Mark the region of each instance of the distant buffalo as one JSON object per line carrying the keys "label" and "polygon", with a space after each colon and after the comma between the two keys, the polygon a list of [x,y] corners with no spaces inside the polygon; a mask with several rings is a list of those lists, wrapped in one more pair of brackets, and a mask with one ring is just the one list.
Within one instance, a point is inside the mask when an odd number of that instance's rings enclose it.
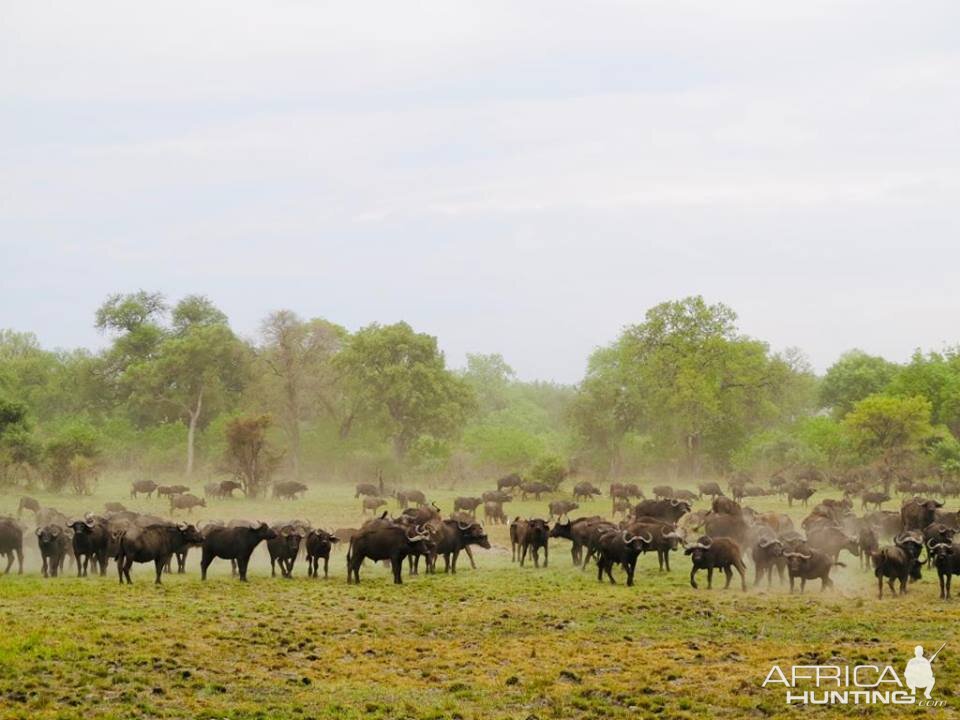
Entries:
{"label": "distant buffalo", "polygon": [[575,501],[584,501],[592,499],[593,496],[599,496],[602,494],[601,490],[588,481],[584,481],[576,484],[573,490],[573,497]]}
{"label": "distant buffalo", "polygon": [[35,513],[39,512],[41,508],[40,503],[34,498],[27,496],[22,496],[19,501],[17,511],[17,518],[22,517],[23,510],[27,509],[32,511]]}
{"label": "distant buffalo", "polygon": [[153,493],[158,487],[157,483],[151,480],[139,480],[132,483],[131,488],[130,497],[134,499],[138,497],[141,494],[145,494],[148,499],[151,498]]}
{"label": "distant buffalo", "polygon": [[184,509],[191,513],[194,507],[206,507],[206,501],[191,494],[188,493],[184,494],[172,495],[170,498],[170,507],[171,513],[177,509]]}
{"label": "distant buffalo", "polygon": [[483,504],[483,499],[476,497],[457,497],[454,501],[454,512],[461,510],[470,513],[471,515],[475,514],[476,508]]}
{"label": "distant buffalo", "polygon": [[297,499],[298,495],[302,497],[308,488],[305,484],[295,481],[276,482],[273,487],[273,497],[279,499]]}
{"label": "distant buffalo", "polygon": [[233,480],[224,480],[224,481],[209,483],[204,486],[204,496],[211,498],[224,499],[233,497],[233,490],[242,489],[242,484]]}
{"label": "distant buffalo", "polygon": [[158,496],[171,496],[179,494],[190,492],[190,487],[183,485],[173,485],[167,486],[161,485],[156,488],[156,492]]}
{"label": "distant buffalo", "polygon": [[523,482],[521,478],[518,474],[514,473],[498,479],[497,484],[497,490],[514,489],[519,487]]}

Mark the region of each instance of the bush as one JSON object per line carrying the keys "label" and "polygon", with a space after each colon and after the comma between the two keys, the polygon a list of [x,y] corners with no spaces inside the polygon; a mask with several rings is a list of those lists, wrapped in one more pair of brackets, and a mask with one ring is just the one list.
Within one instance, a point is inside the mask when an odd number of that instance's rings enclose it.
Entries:
{"label": "bush", "polygon": [[545,456],[538,461],[529,471],[527,475],[529,480],[543,483],[550,487],[552,491],[556,491],[568,473],[566,465],[556,456]]}
{"label": "bush", "polygon": [[86,493],[90,491],[89,483],[95,475],[96,462],[100,454],[100,436],[96,429],[84,420],[75,420],[63,426],[59,430],[47,443],[44,451],[45,469],[45,484],[50,492],[61,492],[69,483],[77,493]]}

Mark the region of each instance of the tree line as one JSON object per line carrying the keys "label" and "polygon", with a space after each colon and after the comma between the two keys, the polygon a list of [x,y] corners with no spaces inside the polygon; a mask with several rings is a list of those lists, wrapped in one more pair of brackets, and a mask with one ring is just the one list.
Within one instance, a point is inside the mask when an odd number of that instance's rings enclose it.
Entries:
{"label": "tree line", "polygon": [[820,377],[797,349],[774,352],[765,342],[740,333],[733,309],[695,297],[662,303],[590,356],[584,378],[577,386],[520,381],[501,354],[470,354],[465,369],[449,368],[435,338],[402,323],[369,325],[353,332],[325,318],[305,319],[286,309],[265,316],[254,339],[239,337],[222,311],[200,294],[170,302],[160,293],[142,291],[108,296],[92,319],[109,342],[102,351],[44,349],[33,334],[0,329],[0,486],[25,485],[87,493],[104,470],[123,469],[145,473],[228,473],[243,477],[250,488],[261,487],[276,471],[298,478],[360,478],[378,473],[448,481],[511,472],[530,474],[554,484],[569,473],[601,478],[648,477],[698,478],[735,472],[770,475],[817,471],[827,475],[856,474],[886,485],[905,476],[954,474],[960,471],[960,358],[956,349],[916,354],[903,365],[855,350],[843,355]]}

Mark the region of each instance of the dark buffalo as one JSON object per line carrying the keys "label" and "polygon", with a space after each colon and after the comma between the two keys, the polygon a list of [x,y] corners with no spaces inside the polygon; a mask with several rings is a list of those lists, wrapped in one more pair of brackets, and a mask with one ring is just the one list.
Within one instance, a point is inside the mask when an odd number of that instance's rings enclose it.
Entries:
{"label": "dark buffalo", "polygon": [[95,571],[99,567],[101,577],[106,574],[108,555],[109,533],[106,521],[93,518],[88,518],[84,520],[77,520],[69,524],[74,533],[72,543],[74,556],[76,561],[78,577],[87,575],[89,563],[93,562]]}
{"label": "dark buffalo", "polygon": [[704,482],[699,484],[698,485],[698,499],[702,499],[703,495],[707,495],[713,497],[725,495],[717,482]]}
{"label": "dark buffalo", "polygon": [[51,524],[36,528],[37,541],[42,559],[42,573],[44,577],[56,577],[62,568],[64,560],[67,554],[70,541],[69,535],[65,527],[58,524]]}
{"label": "dark buffalo", "polygon": [[790,583],[790,593],[794,592],[796,578],[800,578],[800,593],[804,593],[806,580],[821,579],[821,590],[833,587],[833,583],[829,576],[833,566],[845,567],[843,563],[835,562],[830,556],[818,551],[809,549],[805,551],[798,550],[783,553],[786,560]]}
{"label": "dark buffalo", "polygon": [[670,499],[668,500],[642,500],[633,507],[633,514],[635,518],[646,517],[654,517],[675,524],[685,514],[691,511],[691,506],[689,502],[681,500]]}
{"label": "dark buffalo", "polygon": [[960,511],[953,511],[939,508],[934,511],[934,518],[933,522],[940,523],[952,528],[960,529]]}
{"label": "dark buffalo", "polygon": [[928,549],[934,544],[952,544],[954,536],[958,533],[956,529],[941,523],[934,522],[927,526],[922,533],[924,545],[928,550],[927,556],[928,566],[932,561],[932,556]]}
{"label": "dark buffalo", "polygon": [[531,555],[536,568],[539,568],[539,551],[543,547],[544,555],[544,567],[547,567],[549,551],[548,545],[550,529],[547,521],[540,519],[525,520],[517,517],[510,527],[511,539],[515,549],[519,554],[519,565],[523,567],[528,551]]}
{"label": "dark buffalo", "polygon": [[328,533],[320,529],[312,529],[307,536],[305,543],[309,577],[318,577],[319,560],[322,558],[324,562],[324,577],[328,578],[328,566],[330,553],[334,544],[340,542],[340,538],[333,534]]}
{"label": "dark buffalo", "polygon": [[724,514],[738,517],[742,515],[742,508],[736,501],[724,496],[713,497],[711,505],[712,514]]}
{"label": "dark buffalo", "polygon": [[130,569],[134,563],[154,562],[156,571],[155,584],[161,584],[161,577],[164,567],[176,552],[192,544],[198,544],[204,540],[195,526],[182,522],[175,525],[171,523],[156,524],[145,527],[132,527],[123,533],[120,539],[120,548],[117,557],[117,564],[120,583],[132,584]]}
{"label": "dark buffalo", "polygon": [[21,496],[19,500],[17,511],[17,516],[18,518],[22,517],[23,510],[27,509],[32,511],[35,513],[39,512],[41,508],[40,503],[34,498],[27,496]]}
{"label": "dark buffalo", "polygon": [[599,496],[603,493],[590,482],[585,481],[576,484],[573,489],[573,496],[574,500],[582,500],[586,501],[591,499],[594,495]]}
{"label": "dark buffalo", "polygon": [[462,510],[471,514],[471,515],[475,514],[476,508],[483,504],[483,499],[476,497],[457,497],[454,501],[454,512]]}
{"label": "dark buffalo", "polygon": [[549,518],[559,517],[579,508],[579,504],[575,502],[563,500],[559,500],[557,501],[552,501],[548,504]]}
{"label": "dark buffalo", "polygon": [[18,563],[18,574],[22,574],[23,568],[23,529],[13,518],[5,517],[0,517],[0,555],[6,555],[7,563],[4,574],[8,574],[13,564],[15,557]]}
{"label": "dark buffalo", "polygon": [[201,578],[205,581],[208,568],[215,558],[227,559],[236,561],[240,581],[246,581],[247,569],[250,557],[258,544],[262,541],[276,537],[277,533],[264,522],[260,522],[253,526],[242,526],[222,528],[215,527],[208,530],[202,540]]}
{"label": "dark buffalo", "polygon": [[919,497],[915,497],[904,502],[901,508],[901,522],[903,530],[922,530],[934,521],[936,509],[943,507],[943,503],[935,500]]}
{"label": "dark buffalo", "polygon": [[485,521],[495,524],[506,524],[507,518],[502,503],[493,501],[488,501],[484,503],[484,517]]}
{"label": "dark buffalo", "polygon": [[657,553],[659,571],[670,571],[669,558],[669,553],[677,549],[682,540],[682,536],[678,533],[672,524],[653,518],[646,518],[629,522],[624,529],[628,530],[634,536],[649,536],[651,540],[645,541],[644,552],[653,551]]}
{"label": "dark buffalo", "polygon": [[936,543],[927,548],[933,559],[933,563],[937,570],[940,588],[940,598],[945,600],[950,598],[952,575],[956,574],[960,575],[960,553],[957,546],[951,543]]}
{"label": "dark buffalo", "polygon": [[522,499],[526,500],[528,495],[533,495],[536,500],[540,500],[542,494],[551,492],[551,487],[545,483],[539,482],[528,482],[520,485],[521,495]]}
{"label": "dark buffalo", "polygon": [[498,479],[497,484],[497,490],[515,489],[521,486],[523,481],[519,475],[514,473]]}
{"label": "dark buffalo", "polygon": [[884,492],[872,491],[868,492],[864,492],[861,497],[861,509],[867,509],[872,505],[877,511],[881,510],[882,504],[890,500],[890,495]]}
{"label": "dark buffalo", "polygon": [[582,548],[588,544],[591,526],[600,523],[605,523],[609,528],[615,527],[598,516],[581,517],[572,521],[562,522],[558,521],[550,531],[550,537],[570,539],[572,543],[571,553],[574,566],[582,563]]}
{"label": "dark buffalo", "polygon": [[809,498],[815,493],[814,489],[804,485],[796,485],[788,488],[787,493],[788,505],[792,507],[793,501],[800,501],[803,506],[807,507]]}
{"label": "dark buffalo", "polygon": [[471,545],[477,545],[486,549],[491,548],[487,535],[480,524],[476,522],[465,523],[459,520],[444,520],[441,526],[441,534],[437,541],[433,552],[435,556],[444,556],[444,572],[456,573],[456,564],[460,551],[466,549]]}
{"label": "dark buffalo", "polygon": [[672,486],[662,485],[656,485],[652,489],[655,499],[670,499],[675,497],[675,491]]}
{"label": "dark buffalo", "polygon": [[847,533],[844,529],[835,526],[819,525],[808,530],[807,534],[809,547],[822,552],[830,557],[835,561],[839,559],[839,555],[842,550],[846,550],[856,557],[859,552],[858,538]]}
{"label": "dark buffalo", "polygon": [[895,581],[900,581],[900,595],[907,593],[907,584],[910,579],[921,580],[920,562],[901,547],[893,546],[882,547],[872,558],[878,583],[878,596],[882,600],[884,579],[887,579],[891,594],[897,594],[894,585]]}
{"label": "dark buffalo", "polygon": [[922,532],[914,530],[910,530],[901,533],[894,537],[893,541],[896,546],[904,550],[914,558],[919,559],[922,550],[924,546],[923,536]]}
{"label": "dark buffalo", "polygon": [[771,532],[760,533],[755,541],[751,550],[751,555],[755,569],[755,586],[759,584],[765,575],[767,578],[769,588],[772,584],[773,571],[776,570],[781,584],[784,580],[784,575],[786,564],[783,554],[784,549],[782,541]]}
{"label": "dark buffalo", "polygon": [[236,481],[230,480],[226,480],[218,482],[210,483],[204,486],[204,494],[206,497],[222,499],[232,498],[234,490],[242,489],[242,484]]}
{"label": "dark buffalo", "polygon": [[741,578],[742,589],[746,592],[745,566],[743,562],[740,547],[736,542],[728,538],[719,538],[715,539],[705,536],[698,539],[696,543],[686,548],[684,552],[692,557],[692,567],[690,575],[690,584],[694,589],[698,588],[696,581],[696,573],[702,569],[707,569],[708,589],[712,588],[713,569],[722,569],[726,577],[725,589],[729,588],[733,575],[732,568],[737,570]]}
{"label": "dark buffalo", "polygon": [[652,541],[652,534],[633,535],[629,530],[619,530],[615,529],[601,534],[597,541],[597,561],[598,571],[597,578],[600,582],[605,572],[611,584],[615,583],[612,573],[613,564],[620,564],[624,569],[627,575],[627,586],[633,586],[637,559],[640,553],[645,551]]}
{"label": "dark buffalo", "polygon": [[871,558],[879,549],[879,541],[876,531],[869,523],[862,522],[858,532],[858,540],[860,564],[861,568],[865,568],[869,569],[871,562]]}
{"label": "dark buffalo", "polygon": [[275,571],[276,563],[279,562],[282,577],[291,578],[294,565],[304,534],[300,527],[292,525],[279,525],[272,528],[276,536],[267,540],[267,545],[271,566],[271,577],[275,577]]}
{"label": "dark buffalo", "polygon": [[191,513],[194,507],[206,507],[206,500],[189,493],[185,494],[178,494],[170,496],[170,509],[171,515],[175,509],[184,509]]}
{"label": "dark buffalo", "polygon": [[158,488],[158,484],[151,480],[139,480],[132,483],[131,488],[130,497],[135,499],[141,494],[145,494],[148,499],[152,497],[152,493]]}
{"label": "dark buffalo", "polygon": [[164,485],[157,486],[156,492],[158,497],[163,496],[171,496],[183,493],[189,492],[190,488],[188,486],[180,485],[172,485],[168,486]]}
{"label": "dark buffalo", "polygon": [[381,521],[370,523],[355,534],[351,540],[347,555],[348,575],[348,582],[360,583],[359,570],[366,558],[376,561],[388,560],[392,567],[394,584],[402,584],[402,568],[404,558],[413,553],[429,555],[433,548],[429,544],[429,538],[422,528],[408,527],[382,519]]}
{"label": "dark buffalo", "polygon": [[302,497],[308,488],[305,484],[295,481],[274,482],[272,494],[273,498],[278,499],[297,499],[298,496]]}

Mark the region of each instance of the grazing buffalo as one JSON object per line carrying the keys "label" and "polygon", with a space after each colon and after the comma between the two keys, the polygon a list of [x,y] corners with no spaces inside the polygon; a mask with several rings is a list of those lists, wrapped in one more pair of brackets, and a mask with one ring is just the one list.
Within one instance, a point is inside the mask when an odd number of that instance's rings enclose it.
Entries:
{"label": "grazing buffalo", "polygon": [[547,521],[540,519],[525,520],[517,517],[510,526],[510,534],[515,556],[518,556],[520,566],[523,567],[528,551],[534,560],[535,568],[539,568],[539,552],[542,547],[544,554],[544,568],[548,565],[549,550],[548,546],[550,529]]}
{"label": "grazing buffalo", "polygon": [[504,503],[509,502],[513,499],[512,495],[504,491],[497,490],[482,492],[481,498],[485,503],[488,502]]}
{"label": "grazing buffalo", "polygon": [[239,490],[243,488],[242,483],[232,480],[225,480],[217,483],[211,483],[204,486],[204,493],[206,497],[221,499],[229,499],[233,497],[234,490]]}
{"label": "grazing buffalo", "polygon": [[951,543],[936,543],[927,548],[933,559],[933,563],[937,570],[940,588],[940,598],[945,600],[950,598],[952,575],[956,574],[960,575],[960,553],[957,546]]}
{"label": "grazing buffalo", "polygon": [[867,509],[872,505],[876,511],[882,510],[881,509],[882,504],[890,500],[890,495],[884,492],[870,491],[872,492],[864,492],[861,497],[861,509]]}
{"label": "grazing buffalo", "polygon": [[611,530],[600,535],[597,541],[597,563],[598,569],[597,578],[600,582],[605,572],[611,584],[616,584],[612,574],[612,568],[614,564],[620,564],[624,569],[627,575],[627,585],[632,586],[634,582],[634,576],[638,555],[648,547],[652,541],[652,534],[633,535],[629,530]]}
{"label": "grazing buffalo", "polygon": [[282,577],[291,578],[294,565],[304,534],[300,527],[293,525],[277,525],[272,528],[276,536],[267,540],[267,545],[271,566],[271,577],[275,577],[275,566],[279,561]]}
{"label": "grazing buffalo", "polygon": [[793,501],[800,501],[803,506],[807,507],[809,498],[815,493],[815,490],[805,485],[796,485],[788,487],[787,492],[788,506],[792,507]]}
{"label": "grazing buffalo", "polygon": [[896,580],[900,582],[900,595],[906,594],[908,581],[912,579],[921,580],[920,562],[904,549],[896,546],[888,546],[882,548],[872,556],[876,577],[878,581],[878,597],[882,600],[884,579],[887,579],[891,594],[896,595],[894,584]]}
{"label": "grazing buffalo", "polygon": [[95,571],[98,566],[102,577],[106,573],[108,558],[109,533],[106,521],[93,518],[88,518],[84,520],[77,520],[71,523],[70,527],[73,531],[73,551],[77,566],[77,573],[78,577],[87,575],[89,563],[92,559]]}
{"label": "grazing buffalo", "polygon": [[134,563],[154,562],[156,575],[154,584],[160,584],[164,567],[175,553],[192,544],[198,544],[203,541],[203,537],[194,525],[183,522],[175,525],[171,523],[155,524],[144,527],[133,526],[122,534],[117,560],[120,583],[132,584],[130,569]]}
{"label": "grazing buffalo", "polygon": [[109,513],[126,512],[126,507],[122,503],[116,502],[106,502],[104,505],[105,511]]}
{"label": "grazing buffalo", "polygon": [[174,495],[170,497],[170,509],[171,515],[175,509],[184,509],[191,514],[194,507],[206,507],[206,501],[190,493]]}
{"label": "grazing buffalo", "polygon": [[529,482],[521,485],[520,487],[522,500],[526,500],[528,495],[533,495],[536,500],[540,500],[542,494],[551,492],[551,487],[545,483],[539,482]]}
{"label": "grazing buffalo", "polygon": [[935,500],[919,497],[915,497],[904,502],[900,511],[902,530],[920,530],[934,522],[936,510],[942,507],[943,503]]}
{"label": "grazing buffalo", "polygon": [[353,582],[360,584],[359,571],[365,559],[380,561],[387,560],[391,563],[394,584],[402,584],[402,570],[404,558],[411,554],[429,555],[434,549],[422,527],[408,527],[385,520],[370,523],[355,534],[351,540],[347,555],[348,583]]}
{"label": "grazing buffalo", "polygon": [[633,507],[633,514],[635,518],[648,517],[654,517],[675,524],[685,514],[691,511],[691,506],[689,502],[682,500],[670,499],[668,500],[642,500]]}
{"label": "grazing buffalo", "polygon": [[135,499],[141,494],[145,494],[148,499],[151,498],[153,493],[158,487],[157,483],[151,480],[139,480],[132,483],[131,488],[130,497]]}
{"label": "grazing buffalo", "polygon": [[488,501],[484,503],[484,517],[485,521],[495,524],[506,524],[507,518],[501,502]]}
{"label": "grazing buffalo", "polygon": [[712,588],[713,569],[721,569],[726,577],[725,589],[729,588],[733,575],[732,568],[736,569],[741,578],[742,589],[746,592],[745,566],[743,562],[740,546],[734,541],[728,538],[718,538],[714,539],[707,536],[701,536],[696,543],[687,547],[684,552],[691,556],[692,564],[690,576],[690,585],[697,590],[696,573],[702,569],[707,569],[708,589]]}
{"label": "grazing buffalo", "polygon": [[340,542],[340,538],[321,529],[313,529],[308,534],[305,541],[306,555],[308,566],[308,577],[318,577],[319,560],[322,558],[324,562],[324,577],[328,578],[328,566],[330,553],[334,544]]}
{"label": "grazing buffalo", "polygon": [[704,482],[698,484],[698,499],[702,499],[703,495],[707,495],[713,497],[725,495],[717,482]]}
{"label": "grazing buffalo", "polygon": [[580,565],[582,561],[582,548],[588,544],[592,526],[600,522],[610,528],[614,528],[613,524],[609,523],[599,516],[579,517],[572,521],[562,522],[558,521],[550,531],[549,536],[553,538],[562,538],[571,540],[572,544],[571,553],[574,565]]}
{"label": "grazing buffalo", "polygon": [[18,574],[22,574],[23,568],[23,530],[15,519],[7,517],[0,517],[0,555],[6,555],[7,563],[4,574],[8,574],[13,564],[15,557],[18,563]]}
{"label": "grazing buffalo", "polygon": [[27,509],[36,513],[40,511],[41,507],[37,500],[28,496],[21,496],[19,500],[17,511],[17,516],[18,518],[22,517],[23,510]]}
{"label": "grazing buffalo", "polygon": [[521,486],[523,482],[521,477],[517,474],[514,473],[498,479],[497,484],[497,490],[515,489]]}
{"label": "grazing buffalo", "polygon": [[599,496],[603,493],[601,490],[588,481],[584,481],[576,484],[573,489],[573,498],[577,501],[583,500],[584,501],[590,500],[594,495]]}
{"label": "grazing buffalo", "polygon": [[42,573],[44,577],[56,577],[61,569],[68,550],[70,540],[67,530],[59,524],[49,524],[36,529],[39,550],[42,558]]}
{"label": "grazing buffalo", "polygon": [[202,540],[201,580],[205,580],[208,568],[215,558],[235,560],[240,580],[246,581],[248,563],[253,551],[261,541],[273,539],[278,534],[263,521],[251,526],[241,526],[222,528],[215,527],[208,530]]}
{"label": "grazing buffalo", "polygon": [[655,499],[661,500],[664,499],[671,499],[675,497],[675,491],[672,486],[664,485],[656,485],[652,489]]}
{"label": "grazing buffalo", "polygon": [[374,514],[379,507],[387,505],[387,501],[383,498],[379,497],[368,497],[363,497],[362,504],[362,512],[365,513],[369,511]]}
{"label": "grazing buffalo", "polygon": [[456,573],[456,563],[461,550],[465,550],[471,545],[477,545],[488,550],[491,547],[487,536],[481,525],[476,522],[464,522],[460,520],[452,519],[441,522],[440,533],[433,551],[433,557],[442,555],[444,559],[444,572]]}
{"label": "grazing buffalo", "polygon": [[295,481],[274,482],[272,494],[273,498],[278,499],[297,499],[299,495],[301,498],[308,488],[305,484]]}
{"label": "grazing buffalo", "polygon": [[563,500],[556,501],[551,501],[548,505],[549,519],[567,514],[571,511],[579,508],[579,504],[575,502]]}
{"label": "grazing buffalo", "polygon": [[667,522],[651,518],[635,520],[627,524],[624,529],[637,536],[650,536],[650,540],[645,542],[644,552],[651,551],[656,551],[660,571],[670,571],[669,558],[669,552],[677,550],[683,538],[676,530],[675,526]]}
{"label": "grazing buffalo", "polygon": [[379,486],[371,483],[358,483],[355,488],[355,499],[364,496],[378,497],[381,494]]}
{"label": "grazing buffalo", "polygon": [[460,511],[464,511],[473,515],[475,514],[476,508],[483,504],[483,499],[476,497],[455,497],[453,508],[454,512]]}
{"label": "grazing buffalo", "polygon": [[783,553],[787,566],[790,583],[790,592],[793,593],[795,588],[795,579],[800,577],[800,593],[804,593],[806,580],[820,579],[822,592],[834,585],[829,575],[834,566],[846,567],[843,563],[836,562],[833,558],[819,551],[809,549],[805,551],[798,550]]}

